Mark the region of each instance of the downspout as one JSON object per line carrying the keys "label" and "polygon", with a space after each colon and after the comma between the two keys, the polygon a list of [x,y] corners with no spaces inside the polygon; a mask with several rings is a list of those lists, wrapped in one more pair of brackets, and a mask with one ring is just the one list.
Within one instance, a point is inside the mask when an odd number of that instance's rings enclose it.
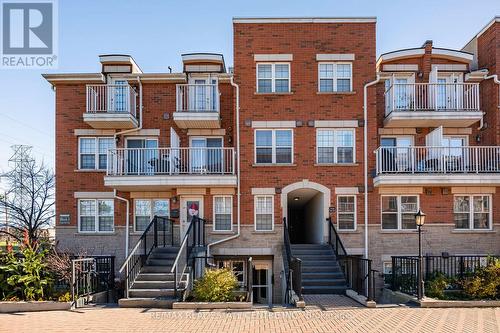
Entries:
{"label": "downspout", "polygon": [[376,80],[370,82],[364,85],[364,105],[363,109],[364,125],[364,139],[363,137],[364,143],[364,228],[364,257],[368,260],[368,112],[367,108],[368,100],[367,96],[368,90],[367,88],[376,84],[380,81],[380,76],[378,73]]}
{"label": "downspout", "polygon": [[241,221],[240,223],[241,213],[240,204],[241,198],[240,175],[240,138],[239,115],[239,86],[234,81],[232,75],[230,82],[235,89],[236,93],[236,140],[237,144],[236,149],[236,160],[237,190],[237,233],[231,236],[211,243],[207,245],[207,257],[211,256],[210,255],[210,248],[215,245],[240,237]]}
{"label": "downspout", "polygon": [[[115,144],[118,135],[121,135],[141,130],[143,121],[143,112],[142,89],[142,83],[139,76],[137,76],[137,81],[139,85],[139,127],[115,133],[114,138]],[[126,221],[125,244],[125,258],[129,257],[128,256],[129,248],[129,231],[130,223],[129,219],[130,207],[130,202],[128,199],[121,197],[117,195],[117,191],[118,190],[114,189],[114,198],[122,201],[126,202]]]}

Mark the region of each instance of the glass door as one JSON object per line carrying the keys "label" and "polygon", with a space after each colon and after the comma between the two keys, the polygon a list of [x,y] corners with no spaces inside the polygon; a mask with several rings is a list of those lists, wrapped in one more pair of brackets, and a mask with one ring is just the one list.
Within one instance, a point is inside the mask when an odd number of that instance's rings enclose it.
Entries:
{"label": "glass door", "polygon": [[381,147],[390,147],[383,149],[382,164],[383,170],[387,172],[388,171],[399,172],[411,170],[413,159],[410,148],[413,144],[413,137],[386,137],[381,139]]}
{"label": "glass door", "polygon": [[407,84],[409,79],[405,78],[397,78],[394,80],[395,84],[395,92],[394,90],[395,96],[395,109],[400,109],[404,110],[409,108],[410,104],[410,98],[409,87]]}
{"label": "glass door", "polygon": [[127,92],[128,88],[126,80],[113,80],[113,86],[111,94],[110,92],[111,102],[111,110],[114,112],[128,112],[127,101]]}
{"label": "glass door", "polygon": [[191,172],[196,173],[219,173],[223,172],[223,150],[221,149],[223,144],[222,138],[191,138]]}
{"label": "glass door", "polygon": [[254,303],[265,304],[272,306],[272,262],[266,261],[255,261],[252,263],[253,287],[253,299]]}
{"label": "glass door", "polygon": [[154,174],[159,162],[158,159],[158,143],[157,139],[127,139],[126,144],[127,148],[133,148],[127,151],[127,168],[128,174],[145,175],[150,174]]}
{"label": "glass door", "polygon": [[464,171],[468,168],[468,164],[469,158],[466,149],[467,141],[465,137],[444,136],[442,142],[443,147],[445,147],[444,151],[446,170],[451,172]]}

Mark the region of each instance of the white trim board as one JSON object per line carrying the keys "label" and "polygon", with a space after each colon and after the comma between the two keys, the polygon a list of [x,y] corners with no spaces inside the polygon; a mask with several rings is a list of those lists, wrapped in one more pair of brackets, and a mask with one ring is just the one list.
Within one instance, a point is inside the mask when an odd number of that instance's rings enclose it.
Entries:
{"label": "white trim board", "polygon": [[252,121],[252,128],[295,128],[296,126],[296,121]]}
{"label": "white trim board", "polygon": [[316,54],[316,60],[319,61],[354,61],[355,59],[355,54]]}
{"label": "white trim board", "polygon": [[357,128],[358,126],[358,120],[315,120],[314,123],[314,127],[319,128]]}
{"label": "white trim board", "polygon": [[291,54],[254,54],[254,61],[258,62],[263,61],[293,61],[293,55]]}

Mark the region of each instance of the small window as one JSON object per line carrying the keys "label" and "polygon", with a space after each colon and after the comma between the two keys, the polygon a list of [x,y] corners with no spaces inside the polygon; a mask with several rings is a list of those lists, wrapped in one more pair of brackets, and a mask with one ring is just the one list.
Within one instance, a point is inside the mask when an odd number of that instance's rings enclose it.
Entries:
{"label": "small window", "polygon": [[319,92],[348,92],[352,91],[352,63],[319,63]]}
{"label": "small window", "polygon": [[241,260],[222,260],[217,262],[217,267],[220,268],[227,268],[231,269],[234,273],[240,287],[244,287],[246,283],[246,269],[245,271],[246,262]]}
{"label": "small window", "polygon": [[[144,231],[153,219],[155,215],[156,216],[168,218],[169,216],[169,199],[135,199],[134,201],[135,231]],[[164,224],[160,224],[161,228]]]}
{"label": "small window", "polygon": [[288,129],[286,130],[255,130],[255,160],[256,164],[288,164],[292,163],[293,157],[293,131]]}
{"label": "small window", "polygon": [[491,228],[491,206],[490,202],[491,198],[489,195],[458,195],[454,197],[454,216],[455,228],[458,229],[482,230]]}
{"label": "small window", "polygon": [[107,160],[108,150],[115,147],[114,139],[106,137],[98,138],[91,138],[83,137],[79,139],[79,169],[90,170],[106,170],[107,166]]}
{"label": "small window", "polygon": [[383,270],[384,284],[388,285],[391,284],[392,278],[392,262],[388,261],[389,262],[383,262]]}
{"label": "small window", "polygon": [[382,206],[381,204],[382,218],[382,229],[392,230],[409,229],[415,229],[416,227],[414,215],[417,213],[419,205],[418,202],[418,196],[407,196],[403,195],[399,196],[395,195],[396,196],[382,196],[381,198]]}
{"label": "small window", "polygon": [[112,232],[114,229],[114,200],[89,199],[79,200],[79,232]]}
{"label": "small window", "polygon": [[255,230],[260,231],[272,231],[274,228],[274,221],[273,196],[255,196],[254,202],[255,208]]}
{"label": "small window", "polygon": [[337,196],[337,212],[338,230],[356,230],[356,196]]}
{"label": "small window", "polygon": [[354,129],[321,129],[317,131],[317,163],[324,164],[343,164],[354,163]]}
{"label": "small window", "polygon": [[290,63],[258,63],[257,66],[257,92],[262,93],[277,93],[290,92]]}
{"label": "small window", "polygon": [[214,231],[232,231],[232,196],[214,196]]}

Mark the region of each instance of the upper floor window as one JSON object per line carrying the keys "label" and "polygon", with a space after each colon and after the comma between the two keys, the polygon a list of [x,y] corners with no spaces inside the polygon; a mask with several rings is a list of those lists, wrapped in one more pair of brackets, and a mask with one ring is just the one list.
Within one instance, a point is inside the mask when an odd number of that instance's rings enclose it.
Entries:
{"label": "upper floor window", "polygon": [[458,195],[454,197],[454,220],[456,229],[491,229],[491,197],[488,195]]}
{"label": "upper floor window", "polygon": [[79,140],[79,169],[98,170],[106,170],[107,166],[107,154],[109,149],[113,149],[115,146],[115,142],[113,138],[109,137],[80,137]]}
{"label": "upper floor window", "polygon": [[317,163],[333,164],[336,163],[342,164],[343,163],[354,163],[354,129],[319,129],[317,132]]}
{"label": "upper floor window", "polygon": [[78,211],[79,215],[79,232],[112,232],[114,229],[114,201],[111,199],[83,199],[79,201]]}
{"label": "upper floor window", "polygon": [[213,224],[214,231],[228,231],[232,230],[232,196],[214,196],[214,226]]}
{"label": "upper floor window", "polygon": [[348,92],[352,91],[352,63],[319,63],[319,92]]}
{"label": "upper floor window", "polygon": [[268,164],[272,163],[277,164],[290,164],[293,160],[293,133],[291,129],[279,130],[265,129],[255,131],[255,162],[258,164]]}
{"label": "upper floor window", "polygon": [[414,195],[385,195],[381,197],[382,206],[381,204],[382,220],[382,229],[390,229],[394,230],[407,229],[416,229],[415,216],[418,210],[419,203],[418,200],[418,196]]}
{"label": "upper floor window", "polygon": [[279,93],[290,92],[290,63],[257,63],[257,93]]}

